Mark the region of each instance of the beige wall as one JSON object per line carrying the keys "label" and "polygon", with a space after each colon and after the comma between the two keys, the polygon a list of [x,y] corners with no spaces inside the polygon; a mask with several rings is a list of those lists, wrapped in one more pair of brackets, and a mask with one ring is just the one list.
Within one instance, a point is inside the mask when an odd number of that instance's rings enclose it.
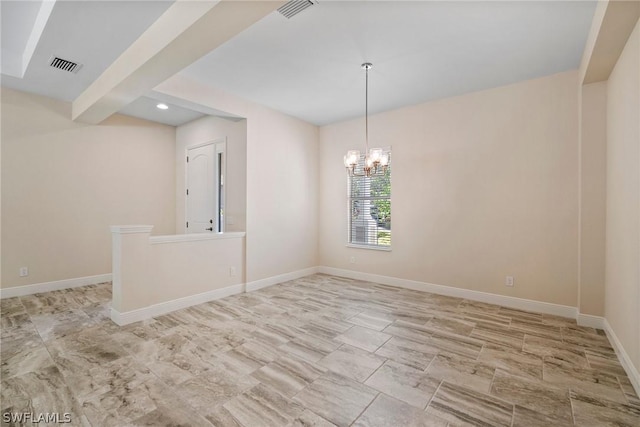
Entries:
{"label": "beige wall", "polygon": [[606,81],[581,86],[580,161],[580,278],[578,307],[581,313],[597,316],[604,316],[605,249],[606,177],[606,98]]}
{"label": "beige wall", "polygon": [[248,148],[247,165],[247,282],[318,266],[318,127],[258,105],[250,105],[247,117]]}
{"label": "beige wall", "polygon": [[[2,288],[103,274],[111,272],[111,242],[110,225],[144,223],[153,224],[160,235],[175,232],[175,128],[118,115],[97,126],[75,123],[70,120],[70,107],[67,103],[3,88],[2,93],[2,270]],[[19,267],[29,267],[29,277],[18,278]]]}
{"label": "beige wall", "polygon": [[[243,283],[244,233],[230,233],[222,235],[208,235],[204,237],[198,235],[150,237],[150,232],[141,231],[144,227],[126,227],[113,227],[114,289],[113,308],[121,314],[161,303],[172,303],[181,298],[191,297]],[[234,276],[229,272],[232,267],[236,270]]]}
{"label": "beige wall", "polygon": [[[369,118],[371,146],[392,145],[392,163],[399,166],[392,171],[392,252],[346,248],[346,177],[341,158],[347,149],[364,147],[362,118],[320,128],[320,265],[360,271],[572,306],[577,302],[578,248],[578,116],[577,70],[565,73],[380,114]],[[504,283],[507,275],[515,276],[515,287],[507,288]],[[351,256],[356,258],[356,264],[348,263]]]}
{"label": "beige wall", "polygon": [[176,128],[176,230],[180,233],[185,233],[185,202],[185,159],[187,147],[226,137],[227,141],[226,153],[226,182],[225,186],[226,196],[225,219],[226,231],[245,231],[246,223],[246,178],[247,174],[246,161],[246,120],[234,121],[222,118],[207,116]]}
{"label": "beige wall", "polygon": [[607,167],[606,254],[606,299],[605,316],[636,368],[640,371],[640,189],[640,24],[637,24],[613,70],[607,83]]}
{"label": "beige wall", "polygon": [[157,91],[246,118],[247,139],[246,254],[246,282],[251,282],[317,266],[318,262],[318,128],[303,121],[255,104],[214,88],[206,86],[178,74],[154,89]]}

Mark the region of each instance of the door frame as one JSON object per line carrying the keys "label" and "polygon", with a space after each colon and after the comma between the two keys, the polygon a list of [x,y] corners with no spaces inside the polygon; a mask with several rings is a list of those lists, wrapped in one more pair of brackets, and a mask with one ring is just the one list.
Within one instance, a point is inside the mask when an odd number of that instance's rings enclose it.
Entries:
{"label": "door frame", "polygon": [[[214,164],[216,181],[214,187],[215,189],[214,198],[216,206],[214,207],[215,215],[215,225],[217,229],[220,206],[218,205],[219,195],[219,185],[218,181],[219,173],[218,169],[217,156],[220,152],[224,153],[223,158],[223,185],[227,186],[227,179],[226,175],[227,167],[227,138],[226,136],[194,144],[186,146],[183,158],[185,163],[184,177],[185,175],[183,192],[184,196],[184,204],[185,220],[183,224],[183,234],[187,233],[186,223],[189,217],[188,206],[188,200],[186,195],[186,191],[189,185],[188,178],[188,164],[187,159],[189,150],[210,145],[214,145]],[[227,191],[224,191],[223,198],[223,204],[226,210],[226,199]],[[216,230],[215,233],[220,233],[224,232],[225,224],[223,221],[221,231]]]}

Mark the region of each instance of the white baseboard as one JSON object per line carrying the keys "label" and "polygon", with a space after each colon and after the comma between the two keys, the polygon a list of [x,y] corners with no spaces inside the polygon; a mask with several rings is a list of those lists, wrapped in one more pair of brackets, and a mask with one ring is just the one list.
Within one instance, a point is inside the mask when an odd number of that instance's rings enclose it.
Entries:
{"label": "white baseboard", "polygon": [[111,319],[117,324],[121,326],[143,320],[158,316],[189,307],[244,292],[244,284],[238,284],[222,288],[165,302],[126,312],[120,312],[112,308],[111,311]]}
{"label": "white baseboard", "polygon": [[608,321],[604,317],[604,329],[610,342],[612,345],[636,392],[640,397],[640,374],[631,360]]}
{"label": "white baseboard", "polygon": [[0,289],[0,299],[2,299],[30,295],[34,294],[84,286],[112,281],[112,273],[69,279],[41,283]]}
{"label": "white baseboard", "polygon": [[604,318],[600,316],[588,315],[578,312],[576,320],[577,320],[577,324],[581,326],[590,327],[598,329],[605,329]]}
{"label": "white baseboard", "polygon": [[577,314],[577,308],[573,307],[550,303],[513,297],[471,290],[416,281],[392,277],[322,266],[321,265],[318,272],[352,279],[363,280],[398,287],[442,295],[462,298],[482,302],[528,311],[555,315],[575,319]]}
{"label": "white baseboard", "polygon": [[288,281],[293,280],[310,275],[315,274],[319,272],[319,267],[313,267],[304,269],[280,275],[270,277],[246,283],[246,292],[254,291],[270,286]]}

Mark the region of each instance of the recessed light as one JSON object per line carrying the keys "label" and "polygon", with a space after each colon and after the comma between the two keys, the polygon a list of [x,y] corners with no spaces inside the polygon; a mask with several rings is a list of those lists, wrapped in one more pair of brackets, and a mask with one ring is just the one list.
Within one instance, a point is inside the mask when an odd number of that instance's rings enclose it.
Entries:
{"label": "recessed light", "polygon": [[159,103],[158,105],[157,103],[157,108],[163,110],[167,110],[169,108],[168,105],[167,105],[163,103]]}

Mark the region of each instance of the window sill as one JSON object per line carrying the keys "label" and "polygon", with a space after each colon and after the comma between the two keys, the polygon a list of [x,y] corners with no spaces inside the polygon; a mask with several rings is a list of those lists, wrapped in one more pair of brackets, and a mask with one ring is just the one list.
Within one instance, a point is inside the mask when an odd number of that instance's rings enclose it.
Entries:
{"label": "window sill", "polygon": [[391,252],[391,246],[386,247],[382,246],[359,245],[357,244],[347,243],[346,246],[347,247],[359,249],[374,250],[376,251]]}

